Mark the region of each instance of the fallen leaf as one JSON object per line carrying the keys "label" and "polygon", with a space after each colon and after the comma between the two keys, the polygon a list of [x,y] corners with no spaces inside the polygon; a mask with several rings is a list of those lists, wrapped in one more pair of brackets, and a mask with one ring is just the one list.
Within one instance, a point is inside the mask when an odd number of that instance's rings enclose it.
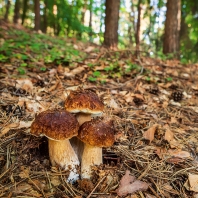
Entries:
{"label": "fallen leaf", "polygon": [[113,98],[111,98],[108,100],[109,99],[105,100],[105,103],[108,107],[116,109],[119,109],[120,107],[117,103]]}
{"label": "fallen leaf", "polygon": [[21,179],[25,178],[29,178],[29,169],[23,169],[25,170],[21,170],[23,171],[19,173],[20,178],[23,178]]}
{"label": "fallen leaf", "polygon": [[62,83],[59,79],[54,85],[49,88],[49,92],[59,89],[63,87],[62,84]]}
{"label": "fallen leaf", "polygon": [[150,143],[153,141],[154,137],[154,135],[158,126],[158,124],[154,124],[153,126],[149,128],[145,133],[144,131],[143,137],[148,140],[150,141]]}
{"label": "fallen leaf", "polygon": [[169,149],[168,152],[172,157],[184,158],[188,158],[191,157],[190,153],[186,151],[182,151],[181,149],[175,150]]}
{"label": "fallen leaf", "polygon": [[65,72],[64,75],[68,77],[73,77],[78,74],[82,73],[85,69],[85,67],[78,67],[72,70],[68,73],[69,72]]}
{"label": "fallen leaf", "polygon": [[169,143],[174,139],[174,135],[172,131],[170,130],[168,126],[165,126],[166,130],[165,128],[165,135],[164,139],[168,141]]}
{"label": "fallen leaf", "polygon": [[9,124],[2,128],[4,129],[1,130],[0,137],[1,137],[6,134],[9,130],[16,128],[20,125],[19,124],[17,121],[17,123],[13,123]]}
{"label": "fallen leaf", "polygon": [[190,190],[196,192],[198,192],[198,175],[193,174],[189,174],[188,178],[190,186]]}
{"label": "fallen leaf", "polygon": [[128,169],[125,174],[121,179],[120,182],[119,187],[116,191],[119,197],[120,196],[125,196],[130,193],[131,194],[136,192],[137,191],[143,191],[148,189],[149,186],[150,185],[145,182],[139,181],[141,180],[136,180],[136,178],[135,177],[130,175],[130,171]]}
{"label": "fallen leaf", "polygon": [[15,80],[17,81],[16,86],[17,89],[20,89],[18,88],[26,90],[28,92],[32,91],[33,87],[33,83],[28,79],[17,79],[19,80]]}

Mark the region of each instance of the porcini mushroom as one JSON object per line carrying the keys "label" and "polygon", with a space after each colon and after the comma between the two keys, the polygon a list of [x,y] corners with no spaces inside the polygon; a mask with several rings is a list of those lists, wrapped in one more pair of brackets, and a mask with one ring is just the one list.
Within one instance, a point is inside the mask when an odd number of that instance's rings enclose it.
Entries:
{"label": "porcini mushroom", "polygon": [[79,90],[77,91],[71,91],[65,102],[65,106],[66,110],[72,113],[77,113],[77,119],[80,125],[84,123],[86,121],[90,121],[91,119],[91,117],[102,115],[104,108],[104,104],[94,92],[86,90]]}
{"label": "porcini mushroom", "polygon": [[84,123],[80,126],[79,132],[77,137],[82,141],[85,143],[84,150],[82,155],[81,168],[81,178],[86,178],[90,179],[91,175],[91,166],[95,165],[99,165],[103,162],[102,159],[102,147],[109,147],[113,145],[114,141],[114,132],[110,124],[99,119],[93,119],[90,121],[88,121]]}
{"label": "porcini mushroom", "polygon": [[[104,105],[102,101],[99,98],[96,93],[93,92],[88,90],[79,90],[75,91],[71,91],[67,98],[65,102],[65,109],[70,112],[72,113],[76,113],[76,117],[80,125],[87,121],[90,121],[92,117],[94,117],[102,115],[104,109]],[[70,141],[73,148],[77,154],[80,161],[81,161],[82,153],[84,148],[84,144],[77,138],[75,137],[70,140]]]}
{"label": "porcini mushroom", "polygon": [[49,150],[49,155],[52,166],[58,165],[62,168],[66,170],[70,170],[70,173],[68,179],[69,182],[72,182],[78,179],[79,175],[77,172],[76,166],[80,165],[79,164],[79,161],[77,156],[72,147],[69,141],[70,138],[77,135],[78,134],[79,124],[76,118],[70,113],[64,110],[58,110],[54,109],[56,110],[49,110],[42,112],[38,115],[36,117],[31,126],[31,130],[30,133],[36,136],[45,136],[48,138]]}

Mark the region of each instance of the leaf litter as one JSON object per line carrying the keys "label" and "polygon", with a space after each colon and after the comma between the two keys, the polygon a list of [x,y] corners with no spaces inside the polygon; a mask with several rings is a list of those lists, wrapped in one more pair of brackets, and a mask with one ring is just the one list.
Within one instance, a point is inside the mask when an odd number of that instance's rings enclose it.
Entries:
{"label": "leaf litter", "polygon": [[[66,66],[62,63],[51,62],[47,63],[42,59],[35,61],[36,56],[32,51],[28,62],[36,66],[27,68],[24,76],[19,73],[13,59],[8,62],[0,62],[1,71],[0,78],[0,157],[0,197],[85,197],[141,197],[197,197],[198,156],[198,113],[197,109],[198,101],[197,85],[198,81],[198,64],[184,65],[175,60],[164,60],[155,59],[142,55],[136,58],[130,50],[109,51],[104,48],[90,44],[84,44],[75,42],[74,47],[82,53],[84,58],[68,61]],[[29,134],[29,128],[36,115],[43,110],[57,108],[64,108],[64,102],[70,90],[87,89],[96,92],[104,102],[105,106],[104,116],[112,119],[114,124],[116,142],[112,147],[103,149],[103,165],[93,167],[93,177],[88,181],[80,180],[72,185],[67,183],[68,171],[64,171],[50,165],[48,150],[48,140],[44,137],[34,137]],[[182,100],[176,101],[179,96],[173,92],[182,93]],[[48,69],[44,71],[38,69],[42,64]],[[5,39],[17,36],[5,34]],[[48,55],[44,52],[43,56]]]}

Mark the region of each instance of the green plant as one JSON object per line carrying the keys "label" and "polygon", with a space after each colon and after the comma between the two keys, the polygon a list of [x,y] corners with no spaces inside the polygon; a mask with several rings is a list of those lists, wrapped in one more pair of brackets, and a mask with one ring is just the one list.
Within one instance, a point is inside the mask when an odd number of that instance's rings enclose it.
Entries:
{"label": "green plant", "polygon": [[166,81],[171,82],[173,80],[172,77],[168,77],[167,76]]}
{"label": "green plant", "polygon": [[27,72],[22,68],[21,67],[17,68],[17,69],[20,75],[23,75]]}
{"label": "green plant", "polygon": [[0,62],[7,62],[5,61],[9,58],[7,57],[2,54],[0,54]]}
{"label": "green plant", "polygon": [[97,81],[97,78],[93,77],[94,76],[89,76],[88,79],[89,81],[93,82]]}

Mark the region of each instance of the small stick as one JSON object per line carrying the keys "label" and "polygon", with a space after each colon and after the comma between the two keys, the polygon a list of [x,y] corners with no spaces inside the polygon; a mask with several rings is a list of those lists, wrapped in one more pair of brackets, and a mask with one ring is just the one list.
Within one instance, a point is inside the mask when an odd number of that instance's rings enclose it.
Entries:
{"label": "small stick", "polygon": [[97,188],[102,181],[106,178],[106,174],[98,183],[87,197],[88,198],[90,198],[93,193]]}

